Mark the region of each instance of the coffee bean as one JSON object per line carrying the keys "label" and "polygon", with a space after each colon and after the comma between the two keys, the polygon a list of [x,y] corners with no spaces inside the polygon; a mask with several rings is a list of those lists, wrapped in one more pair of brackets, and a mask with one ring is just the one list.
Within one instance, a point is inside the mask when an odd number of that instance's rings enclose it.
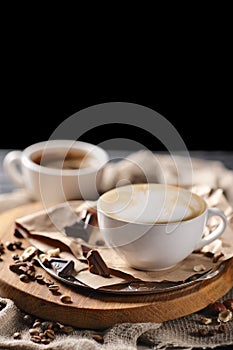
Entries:
{"label": "coffee bean", "polygon": [[20,241],[14,241],[13,243],[16,249],[21,249],[19,250],[23,249],[22,246],[22,242]]}
{"label": "coffee bean", "polygon": [[13,334],[13,338],[16,339],[21,339],[22,337],[22,336],[21,332],[16,332]]}
{"label": "coffee bean", "polygon": [[29,277],[25,274],[21,274],[19,277],[19,278],[21,281],[26,283],[29,282]]}
{"label": "coffee bean", "polygon": [[60,302],[67,303],[71,303],[72,301],[71,302],[71,297],[68,295],[61,295],[60,300],[62,301]]}
{"label": "coffee bean", "polygon": [[207,336],[208,332],[209,331],[205,328],[201,328],[198,330],[198,334],[201,336]]}
{"label": "coffee bean", "polygon": [[32,324],[33,320],[32,316],[28,314],[26,314],[23,316],[23,320],[29,325],[30,324]]}
{"label": "coffee bean", "polygon": [[32,336],[30,339],[32,342],[39,343],[41,342],[41,338],[40,337],[35,335],[36,336]]}
{"label": "coffee bean", "polygon": [[93,333],[92,338],[99,343],[103,344],[104,340],[103,341],[103,336],[99,334],[94,334]]}
{"label": "coffee bean", "polygon": [[218,331],[221,333],[225,333],[227,330],[228,329],[226,325],[225,324],[221,324],[220,326],[219,324]]}
{"label": "coffee bean", "polygon": [[59,286],[55,284],[51,284],[53,285],[49,285],[48,288],[51,292],[57,292],[59,290]]}
{"label": "coffee bean", "polygon": [[47,329],[44,333],[46,337],[47,337],[53,340],[54,338],[55,340],[55,334],[53,330],[54,329]]}
{"label": "coffee bean", "polygon": [[14,251],[16,249],[14,244],[12,242],[8,242],[8,240],[5,244],[7,249],[11,251]]}
{"label": "coffee bean", "polygon": [[33,326],[33,328],[40,327],[41,326],[41,322],[38,320],[36,320],[33,324],[32,328]]}
{"label": "coffee bean", "polygon": [[31,335],[39,335],[39,330],[34,328],[33,328],[29,329],[30,336]]}
{"label": "coffee bean", "polygon": [[45,284],[44,278],[41,274],[37,274],[36,276],[35,274],[35,279],[37,282],[37,283],[41,284]]}

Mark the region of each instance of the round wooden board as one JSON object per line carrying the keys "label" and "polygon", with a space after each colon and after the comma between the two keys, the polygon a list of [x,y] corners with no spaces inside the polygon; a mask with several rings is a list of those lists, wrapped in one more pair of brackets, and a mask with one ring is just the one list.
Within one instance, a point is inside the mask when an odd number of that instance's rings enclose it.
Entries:
{"label": "round wooden board", "polygon": [[[226,262],[223,271],[213,278],[195,283],[184,288],[160,293],[141,295],[123,295],[105,294],[90,290],[83,290],[73,289],[68,286],[55,281],[59,286],[62,294],[70,295],[72,300],[72,304],[65,304],[60,301],[60,296],[51,293],[47,287],[32,281],[28,283],[20,281],[19,276],[9,270],[9,265],[13,262],[12,257],[12,253],[6,249],[2,257],[3,261],[0,262],[0,296],[12,299],[19,308],[26,312],[42,318],[67,324],[81,328],[98,329],[103,329],[111,326],[117,323],[130,322],[161,322],[184,316],[197,311],[205,307],[210,303],[225,295],[233,287],[233,258]],[[14,208],[0,215],[0,242],[15,241],[14,230],[14,220],[19,217],[35,212],[44,208],[41,203],[35,203]],[[37,266],[37,271],[49,279],[53,279],[41,268]],[[23,239],[23,246],[26,247],[29,243]]]}

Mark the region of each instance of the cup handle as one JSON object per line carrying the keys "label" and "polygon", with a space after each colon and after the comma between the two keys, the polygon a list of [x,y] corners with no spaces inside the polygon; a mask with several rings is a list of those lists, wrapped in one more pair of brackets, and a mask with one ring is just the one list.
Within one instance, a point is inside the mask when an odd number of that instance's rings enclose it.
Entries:
{"label": "cup handle", "polygon": [[20,151],[14,150],[16,151],[11,151],[8,153],[6,155],[3,161],[3,166],[6,172],[16,185],[22,186],[24,185],[23,174],[22,176],[21,165],[21,161],[22,151]]}
{"label": "cup handle", "polygon": [[209,235],[201,239],[196,245],[194,250],[196,250],[200,249],[206,245],[210,244],[212,242],[220,236],[224,231],[227,225],[227,218],[223,211],[217,208],[208,208],[207,221],[212,217],[214,216],[218,216],[222,219],[220,223],[216,229],[212,231]]}

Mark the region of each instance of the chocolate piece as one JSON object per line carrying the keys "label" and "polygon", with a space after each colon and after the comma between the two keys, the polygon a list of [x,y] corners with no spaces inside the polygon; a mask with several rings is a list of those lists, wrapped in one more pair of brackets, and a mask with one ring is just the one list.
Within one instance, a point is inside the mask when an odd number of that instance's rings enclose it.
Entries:
{"label": "chocolate piece", "polygon": [[87,254],[86,258],[88,262],[88,268],[91,273],[99,275],[105,277],[109,277],[110,275],[110,270],[106,264],[97,250],[90,250]]}
{"label": "chocolate piece", "polygon": [[50,263],[53,269],[58,275],[59,276],[64,276],[71,275],[74,269],[74,261],[72,260],[67,260],[59,258],[51,258],[50,261]]}
{"label": "chocolate piece", "polygon": [[86,258],[88,253],[91,249],[91,248],[85,245],[81,244],[81,246],[82,252],[84,257]]}

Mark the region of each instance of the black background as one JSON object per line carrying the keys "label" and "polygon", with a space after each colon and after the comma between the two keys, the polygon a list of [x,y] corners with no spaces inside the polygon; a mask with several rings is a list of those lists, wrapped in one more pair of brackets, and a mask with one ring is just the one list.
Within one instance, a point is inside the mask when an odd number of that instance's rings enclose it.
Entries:
{"label": "black background", "polygon": [[[42,75],[34,73],[31,77],[27,74],[16,76],[11,80],[11,85],[4,99],[7,107],[2,114],[2,130],[0,142],[0,148],[23,148],[32,143],[48,139],[54,130],[63,120],[82,109],[96,104],[108,102],[128,102],[140,104],[153,109],[170,121],[182,137],[188,149],[193,150],[233,150],[231,120],[231,97],[229,86],[224,86],[222,78],[211,72],[206,71],[203,78],[203,72],[192,71],[186,73],[182,72],[177,75],[172,76],[172,72],[162,76],[149,74],[139,79],[137,71],[134,77],[129,77],[129,81],[117,81],[117,77],[111,74],[106,80],[101,76],[92,75],[87,82],[80,78],[78,72],[67,77]],[[131,127],[117,125],[109,127],[104,126],[93,130],[82,136],[81,140],[98,143],[105,139],[116,137],[122,137],[135,139],[153,149],[161,149],[162,147],[153,137],[142,130],[135,130]]]}
{"label": "black background", "polygon": [[[51,31],[42,31],[45,22],[37,21],[32,17],[29,25],[21,21],[19,27],[15,26],[13,33],[7,36],[2,44],[1,97],[1,125],[0,148],[23,148],[33,143],[48,139],[56,127],[65,119],[80,110],[96,104],[108,102],[128,102],[140,104],[153,109],[170,121],[180,134],[189,150],[233,150],[232,133],[232,58],[230,40],[229,22],[224,16],[228,13],[227,8],[219,22],[219,10],[217,7],[215,17],[210,16],[209,9],[202,17],[186,18],[185,25],[177,22],[164,34],[165,24],[159,30],[155,36],[156,28],[151,31],[153,38],[141,33],[141,26],[122,35],[117,31],[106,36],[106,26],[102,34],[96,34],[94,29],[81,43],[83,31],[79,32],[77,26],[72,38],[61,29],[51,26]],[[98,144],[102,140],[118,137],[132,138],[155,150],[164,148],[153,137],[142,130],[115,125],[110,127],[103,126],[82,136],[82,140]],[[31,29],[34,21],[38,25]],[[214,19],[208,23],[209,18]]]}

